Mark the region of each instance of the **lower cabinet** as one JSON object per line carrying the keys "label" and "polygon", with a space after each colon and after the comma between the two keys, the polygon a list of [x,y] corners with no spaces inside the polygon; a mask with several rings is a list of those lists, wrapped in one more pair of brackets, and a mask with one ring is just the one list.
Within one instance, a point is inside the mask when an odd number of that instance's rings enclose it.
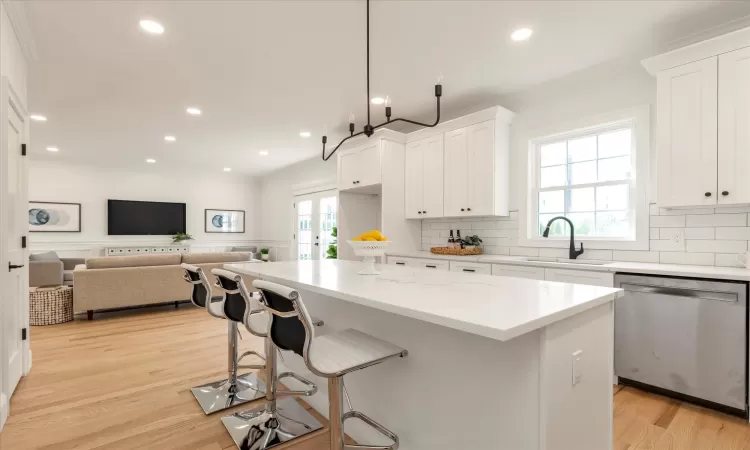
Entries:
{"label": "lower cabinet", "polygon": [[450,262],[447,260],[436,260],[428,259],[412,258],[388,256],[387,259],[387,264],[410,267],[423,268],[447,271],[450,270]]}
{"label": "lower cabinet", "polygon": [[477,263],[457,261],[450,261],[450,270],[454,272],[477,273],[485,274],[490,275],[492,272],[492,268],[491,264],[483,263]]}
{"label": "lower cabinet", "polygon": [[522,266],[498,264],[492,264],[492,275],[540,280],[545,280],[545,269],[541,267]]}
{"label": "lower cabinet", "polygon": [[545,271],[545,280],[550,281],[591,285],[607,287],[614,287],[614,274],[609,272],[595,272],[583,270],[555,269],[547,268]]}

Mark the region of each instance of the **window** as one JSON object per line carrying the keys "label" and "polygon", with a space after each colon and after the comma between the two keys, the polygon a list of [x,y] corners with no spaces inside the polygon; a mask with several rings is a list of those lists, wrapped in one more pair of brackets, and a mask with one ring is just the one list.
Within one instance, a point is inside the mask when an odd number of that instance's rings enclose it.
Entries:
{"label": "window", "polygon": [[[637,185],[638,173],[642,171],[642,185],[647,183],[647,165],[648,135],[639,134],[641,128],[648,129],[646,112],[646,124],[641,124],[639,118],[634,116],[599,124],[530,141],[530,174],[527,223],[525,229],[527,236],[520,240],[548,246],[559,246],[561,240],[567,243],[571,229],[565,220],[556,220],[550,227],[549,240],[541,236],[548,222],[554,217],[563,216],[574,223],[576,240],[626,243],[639,241],[648,243],[647,204],[645,186]],[[599,246],[599,248],[636,248],[629,245]],[[645,229],[639,223],[638,218],[645,218]],[[636,156],[641,156],[640,166]]]}

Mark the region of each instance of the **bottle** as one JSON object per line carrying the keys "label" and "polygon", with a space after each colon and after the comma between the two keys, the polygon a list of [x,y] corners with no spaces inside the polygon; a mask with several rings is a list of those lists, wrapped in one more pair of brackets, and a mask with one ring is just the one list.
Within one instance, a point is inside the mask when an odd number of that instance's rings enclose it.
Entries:
{"label": "bottle", "polygon": [[464,246],[461,239],[460,230],[457,229],[456,232],[457,232],[457,236],[455,240],[456,244],[456,248],[463,248]]}
{"label": "bottle", "polygon": [[455,248],[455,242],[453,232],[453,230],[450,230],[450,234],[449,236],[447,248],[452,249],[450,248]]}

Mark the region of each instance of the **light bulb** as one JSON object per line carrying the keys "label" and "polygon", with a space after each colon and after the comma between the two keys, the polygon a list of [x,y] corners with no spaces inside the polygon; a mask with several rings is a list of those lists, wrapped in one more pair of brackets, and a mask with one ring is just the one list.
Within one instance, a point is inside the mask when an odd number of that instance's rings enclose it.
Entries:
{"label": "light bulb", "polygon": [[355,115],[352,113],[350,113],[349,118],[349,123],[355,123]]}
{"label": "light bulb", "polygon": [[437,78],[437,83],[435,84],[441,85],[442,81],[443,81],[443,77],[442,73],[439,73],[438,77]]}
{"label": "light bulb", "polygon": [[387,94],[385,100],[385,105],[386,107],[390,107],[391,105],[391,99]]}

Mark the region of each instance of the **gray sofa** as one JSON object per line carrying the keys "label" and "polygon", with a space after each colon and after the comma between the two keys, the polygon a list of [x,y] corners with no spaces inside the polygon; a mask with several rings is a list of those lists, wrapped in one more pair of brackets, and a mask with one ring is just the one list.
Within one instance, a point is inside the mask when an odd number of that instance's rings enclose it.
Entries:
{"label": "gray sofa", "polygon": [[29,255],[29,286],[33,287],[48,286],[73,285],[73,272],[76,266],[85,263],[85,258],[61,258],[54,252],[45,252],[47,253],[33,254]]}

